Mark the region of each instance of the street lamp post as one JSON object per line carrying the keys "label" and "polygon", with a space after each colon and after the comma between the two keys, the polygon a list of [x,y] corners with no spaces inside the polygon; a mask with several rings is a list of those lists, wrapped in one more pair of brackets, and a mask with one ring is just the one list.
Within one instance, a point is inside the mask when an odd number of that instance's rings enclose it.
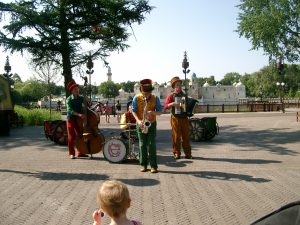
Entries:
{"label": "street lamp post", "polygon": [[284,89],[285,83],[283,82],[277,82],[276,85],[278,86],[279,90],[279,94],[280,102],[282,106],[282,112],[285,113],[284,105],[283,98],[282,94]]}
{"label": "street lamp post", "polygon": [[184,54],[184,58],[182,64],[183,72],[185,76],[185,83],[184,81],[185,87],[185,112],[187,112],[188,95],[187,81],[186,78],[187,74],[191,71],[187,68],[189,67],[189,63],[187,59],[187,53],[185,50]]}
{"label": "street lamp post", "polygon": [[13,85],[12,79],[11,78],[13,74],[11,72],[10,74],[11,68],[9,61],[9,57],[7,55],[6,60],[6,62],[4,68],[4,69],[6,72],[5,76],[8,82],[9,86],[9,90],[11,91],[11,85]]}
{"label": "street lamp post", "polygon": [[94,66],[92,59],[91,54],[89,54],[88,60],[86,64],[86,67],[89,69],[85,72],[89,75],[89,88],[90,100],[92,100],[92,95],[91,97],[92,93],[91,80],[91,75],[93,74],[94,70],[92,70],[93,68],[93,64]]}
{"label": "street lamp post", "polygon": [[279,75],[281,82],[277,82],[276,84],[279,88],[279,92],[280,102],[282,106],[282,112],[285,113],[285,111],[283,97],[282,95],[285,83],[283,82],[284,70],[284,65],[282,57],[280,57],[278,62],[277,67]]}

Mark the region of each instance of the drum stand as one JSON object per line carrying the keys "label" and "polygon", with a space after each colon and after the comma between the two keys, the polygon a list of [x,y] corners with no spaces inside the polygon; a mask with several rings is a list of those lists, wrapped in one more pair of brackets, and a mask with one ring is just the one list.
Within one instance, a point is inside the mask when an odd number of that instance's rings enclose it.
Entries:
{"label": "drum stand", "polygon": [[128,146],[129,150],[128,152],[127,159],[133,159],[137,160],[138,158],[137,159],[138,155],[138,152],[135,151],[135,143],[134,143],[136,139],[136,137],[132,135],[131,134],[131,126],[129,126],[128,133]]}

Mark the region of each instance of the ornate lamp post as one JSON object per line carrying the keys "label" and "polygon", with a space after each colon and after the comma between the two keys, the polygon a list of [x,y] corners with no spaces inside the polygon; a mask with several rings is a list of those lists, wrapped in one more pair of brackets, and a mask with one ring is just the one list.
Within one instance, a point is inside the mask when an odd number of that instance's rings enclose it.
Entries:
{"label": "ornate lamp post", "polygon": [[11,85],[13,85],[12,79],[11,78],[13,74],[11,72],[10,74],[11,68],[9,61],[9,57],[7,55],[6,60],[6,62],[4,68],[4,69],[6,72],[5,77],[6,77],[9,84],[9,87],[11,91]]}
{"label": "ornate lamp post", "polygon": [[185,100],[186,98],[185,102],[186,100],[185,105],[185,112],[187,112],[187,107],[188,95],[188,91],[187,84],[186,75],[191,71],[187,68],[189,67],[189,63],[187,59],[187,53],[185,50],[184,54],[184,58],[182,64],[183,72],[185,76],[185,83],[184,81],[185,89]]}
{"label": "ornate lamp post", "polygon": [[93,64],[94,66],[92,59],[91,54],[89,54],[87,63],[86,64],[86,68],[87,66],[88,70],[86,70],[86,72],[89,76],[89,88],[90,100],[92,100],[92,95],[91,97],[92,93],[91,80],[91,75],[93,74],[94,70],[92,70],[93,68]]}
{"label": "ornate lamp post", "polygon": [[283,92],[285,84],[283,81],[284,71],[284,65],[282,57],[280,57],[278,62],[277,67],[279,75],[281,82],[277,82],[276,84],[279,88],[279,92],[280,102],[282,106],[282,112],[285,113],[284,103],[282,93],[283,95]]}

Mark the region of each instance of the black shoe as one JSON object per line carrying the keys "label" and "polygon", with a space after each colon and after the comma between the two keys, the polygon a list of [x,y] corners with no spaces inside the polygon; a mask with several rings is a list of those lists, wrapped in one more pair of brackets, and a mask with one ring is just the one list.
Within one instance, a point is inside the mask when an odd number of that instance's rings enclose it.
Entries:
{"label": "black shoe", "polygon": [[90,157],[88,155],[84,154],[78,154],[77,157]]}

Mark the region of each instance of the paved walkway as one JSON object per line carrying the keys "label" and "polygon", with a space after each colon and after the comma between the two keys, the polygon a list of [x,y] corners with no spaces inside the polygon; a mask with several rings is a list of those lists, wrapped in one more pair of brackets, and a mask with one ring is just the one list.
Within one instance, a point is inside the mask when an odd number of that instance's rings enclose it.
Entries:
{"label": "paved walkway", "polygon": [[[91,214],[97,206],[96,199],[96,193],[99,186],[106,179],[119,179],[128,185],[132,199],[132,206],[128,212],[130,218],[140,220],[146,225],[175,225],[179,224],[206,225],[248,224],[283,205],[300,199],[300,123],[296,122],[295,112],[288,112],[284,114],[279,112],[263,112],[265,113],[202,114],[195,117],[212,116],[217,116],[217,121],[220,127],[220,133],[209,142],[192,142],[194,160],[182,159],[175,161],[171,155],[169,115],[163,115],[159,117],[157,142],[158,150],[159,174],[140,173],[138,163],[133,161],[120,164],[112,164],[105,160],[102,153],[96,154],[94,160],[84,159],[69,160],[66,146],[58,146],[45,139],[42,127],[28,127],[13,129],[10,137],[0,137],[0,225],[23,224],[29,225],[46,224],[55,225],[76,224],[85,225],[92,224]],[[111,124],[103,124],[102,129],[108,139],[116,129],[113,119]],[[104,224],[109,224],[105,215]]]}

